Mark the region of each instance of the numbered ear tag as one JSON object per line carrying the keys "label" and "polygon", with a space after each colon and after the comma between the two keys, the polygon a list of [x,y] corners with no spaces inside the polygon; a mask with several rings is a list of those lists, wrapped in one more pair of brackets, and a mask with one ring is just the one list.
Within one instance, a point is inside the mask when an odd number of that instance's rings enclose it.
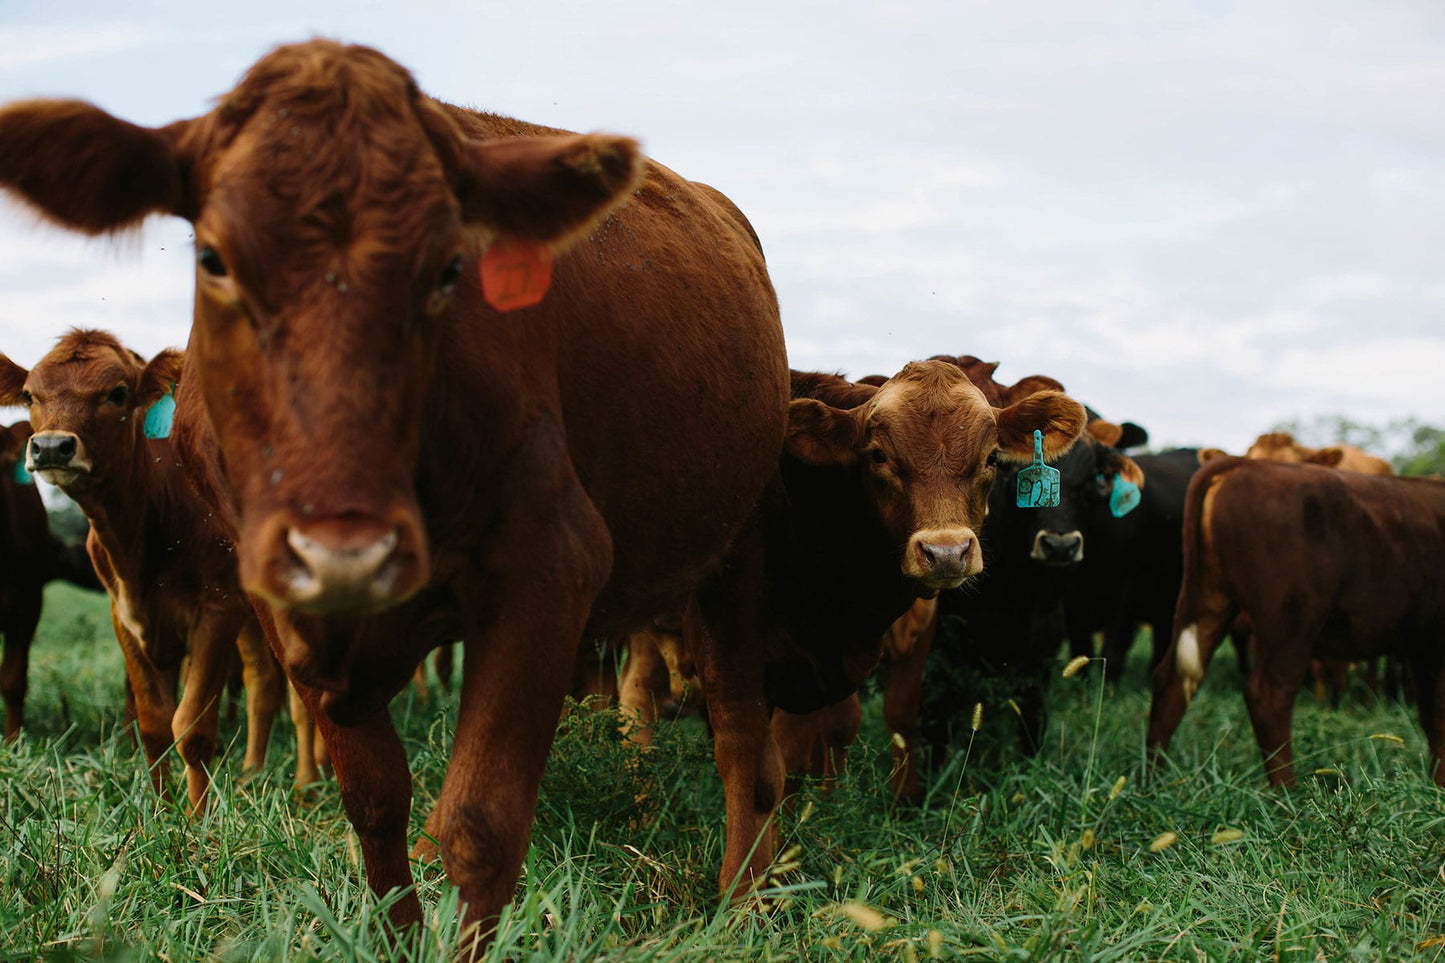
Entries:
{"label": "numbered ear tag", "polygon": [[33,484],[33,476],[26,470],[24,458],[22,456],[16,463],[13,474],[14,482],[19,485],[24,486]]}
{"label": "numbered ear tag", "polygon": [[1141,501],[1141,493],[1138,486],[1119,475],[1115,475],[1109,502],[1111,514],[1117,518],[1122,518],[1137,507]]}
{"label": "numbered ear tag", "polygon": [[535,305],[543,299],[550,285],[553,263],[551,251],[544,243],[515,237],[502,236],[497,238],[481,257],[479,263],[484,299],[496,310],[505,312]]}
{"label": "numbered ear tag", "polygon": [[1034,460],[1029,466],[1019,471],[1017,478],[1017,488],[1016,505],[1021,508],[1057,507],[1060,503],[1060,472],[1044,463],[1042,449],[1042,433],[1037,428],[1034,432]]}
{"label": "numbered ear tag", "polygon": [[175,407],[174,396],[175,388],[173,384],[171,389],[147,409],[142,431],[147,439],[164,439],[170,437]]}

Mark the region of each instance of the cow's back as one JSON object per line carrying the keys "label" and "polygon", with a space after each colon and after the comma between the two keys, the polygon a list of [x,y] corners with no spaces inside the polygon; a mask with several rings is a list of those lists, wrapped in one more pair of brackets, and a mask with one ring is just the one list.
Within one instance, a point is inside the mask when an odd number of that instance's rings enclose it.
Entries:
{"label": "cow's back", "polygon": [[1319,655],[1363,655],[1395,649],[1436,633],[1445,622],[1445,587],[1439,575],[1445,564],[1445,485],[1432,480],[1369,475],[1310,466],[1231,458],[1207,465],[1196,478],[1190,498],[1201,497],[1202,561],[1258,623],[1277,616],[1291,623],[1314,621],[1322,628]]}

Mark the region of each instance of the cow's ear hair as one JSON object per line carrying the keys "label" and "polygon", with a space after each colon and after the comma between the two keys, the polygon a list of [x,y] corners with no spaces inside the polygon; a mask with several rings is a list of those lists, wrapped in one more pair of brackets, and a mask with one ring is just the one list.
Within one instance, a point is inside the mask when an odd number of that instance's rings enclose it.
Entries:
{"label": "cow's ear hair", "polygon": [[1059,391],[1045,390],[1030,395],[1008,407],[997,411],[997,426],[1000,454],[1008,461],[1030,461],[1034,454],[1034,430],[1042,431],[1043,459],[1052,461],[1070,449],[1085,427],[1087,415],[1083,405]]}
{"label": "cow's ear hair", "polygon": [[1204,465],[1213,460],[1220,458],[1230,457],[1228,453],[1220,449],[1212,447],[1200,448],[1196,456],[1200,465]]}
{"label": "cow's ear hair", "polygon": [[0,353],[0,407],[23,407],[22,394],[29,372],[12,361],[6,356]]}
{"label": "cow's ear hair", "polygon": [[544,242],[558,254],[629,197],[641,181],[646,163],[635,140],[626,137],[595,134],[519,137],[493,141],[466,141],[460,150],[457,192],[463,221],[493,233]]}
{"label": "cow's ear hair", "polygon": [[1307,463],[1331,468],[1338,467],[1345,455],[1344,448],[1337,446],[1331,446],[1312,452],[1302,459]]}
{"label": "cow's ear hair", "polygon": [[165,349],[155,356],[146,366],[143,372],[137,389],[136,402],[138,406],[146,407],[152,404],[171,391],[180,378],[183,358],[183,353],[175,349]]}
{"label": "cow's ear hair", "polygon": [[20,102],[0,110],[0,183],[51,221],[92,236],[133,228],[151,213],[169,213],[191,218],[195,215],[186,201],[187,165],[179,148],[188,121],[157,129],[139,126],[119,119],[89,103],[76,100],[33,100]]}
{"label": "cow's ear hair", "polygon": [[816,466],[843,466],[852,464],[855,459],[860,425],[858,420],[852,412],[831,407],[815,399],[801,398],[790,401],[784,448],[784,454],[803,463]]}

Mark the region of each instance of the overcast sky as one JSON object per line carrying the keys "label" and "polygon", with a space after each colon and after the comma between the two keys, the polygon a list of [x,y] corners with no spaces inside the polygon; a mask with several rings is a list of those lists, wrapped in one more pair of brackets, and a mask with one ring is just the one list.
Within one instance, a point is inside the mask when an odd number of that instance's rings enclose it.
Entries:
{"label": "overcast sky", "polygon": [[[1238,450],[1278,420],[1337,413],[1373,423],[1407,415],[1445,425],[1445,2],[1205,2],[757,2],[308,3],[265,0],[227,5],[107,0],[95,3],[0,4],[0,102],[35,96],[82,96],[127,119],[152,126],[202,113],[270,46],[319,34],[377,46],[410,69],[431,95],[560,127],[634,134],[656,160],[729,193],[756,225],[779,294],[792,366],[863,376],[935,353],[970,353],[1002,362],[1001,380],[1047,372],[1107,416],[1146,425],[1157,445],[1202,443]],[[193,272],[188,224],[169,218],[120,243],[76,241],[7,203],[0,212],[0,350],[29,367],[68,326],[110,327],[144,354],[187,341]]]}

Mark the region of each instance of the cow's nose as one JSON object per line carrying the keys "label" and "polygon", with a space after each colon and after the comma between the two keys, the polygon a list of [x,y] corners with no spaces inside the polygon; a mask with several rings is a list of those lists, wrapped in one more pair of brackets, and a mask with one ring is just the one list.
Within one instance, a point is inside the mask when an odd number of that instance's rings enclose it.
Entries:
{"label": "cow's nose", "polygon": [[1083,538],[1081,532],[1073,531],[1066,533],[1043,532],[1039,536],[1040,559],[1048,564],[1065,565],[1080,561],[1083,553]]}
{"label": "cow's nose", "polygon": [[34,471],[67,467],[77,452],[78,441],[75,435],[63,432],[47,432],[33,435],[29,441],[29,453],[27,469]]}

